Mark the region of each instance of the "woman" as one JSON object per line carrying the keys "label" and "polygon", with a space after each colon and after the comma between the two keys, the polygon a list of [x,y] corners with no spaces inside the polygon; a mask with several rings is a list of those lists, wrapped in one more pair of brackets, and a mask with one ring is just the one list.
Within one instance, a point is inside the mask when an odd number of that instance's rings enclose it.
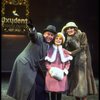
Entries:
{"label": "woman", "polygon": [[[54,40],[54,44],[52,46],[47,52],[47,56],[45,58],[46,62],[45,62],[47,70],[45,81],[45,85],[46,83],[45,89],[47,92],[51,92],[51,100],[57,100],[61,100],[61,93],[67,91],[68,87],[68,83],[67,76],[70,65],[70,61],[68,60],[72,60],[72,56],[68,55],[71,53],[69,52],[63,48],[62,49],[62,45],[65,41],[65,38],[63,34],[62,33],[58,33],[55,38]],[[55,73],[59,75],[61,76],[59,77],[54,76]],[[57,96],[57,99],[56,98]]]}
{"label": "woman", "polygon": [[87,100],[87,95],[93,94],[97,94],[97,90],[94,77],[93,74],[91,63],[91,59],[88,43],[87,37],[85,33],[80,31],[78,28],[78,26],[73,22],[68,22],[62,29],[62,31],[66,37],[66,40],[65,45],[64,45],[67,50],[71,51],[73,56],[74,56],[73,65],[73,69],[71,73],[70,80],[69,95],[72,95],[76,97],[76,100],[80,100],[82,97],[82,100]]}

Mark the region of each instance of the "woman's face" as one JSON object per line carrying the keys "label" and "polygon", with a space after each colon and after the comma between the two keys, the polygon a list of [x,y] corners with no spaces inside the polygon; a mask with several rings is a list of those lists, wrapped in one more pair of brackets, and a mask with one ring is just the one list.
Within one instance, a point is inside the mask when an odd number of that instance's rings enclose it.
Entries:
{"label": "woman's face", "polygon": [[74,35],[75,33],[76,32],[74,27],[71,27],[67,28],[65,32],[69,35]]}
{"label": "woman's face", "polygon": [[58,36],[57,35],[54,41],[55,45],[59,46],[60,45],[61,45],[63,41],[62,37]]}

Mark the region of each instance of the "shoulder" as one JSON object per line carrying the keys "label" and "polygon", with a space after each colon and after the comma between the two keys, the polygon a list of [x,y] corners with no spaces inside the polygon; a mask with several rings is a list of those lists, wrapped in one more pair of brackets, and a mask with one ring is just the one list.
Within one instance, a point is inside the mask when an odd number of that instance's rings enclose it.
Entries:
{"label": "shoulder", "polygon": [[86,33],[85,32],[81,32],[81,39],[86,39],[87,37]]}
{"label": "shoulder", "polygon": [[77,36],[81,39],[79,40],[87,38],[87,36],[85,32],[83,31],[78,30]]}
{"label": "shoulder", "polygon": [[38,32],[37,31],[37,35],[40,37],[43,37],[42,33]]}
{"label": "shoulder", "polygon": [[36,33],[40,36],[42,36],[42,33],[38,32]]}
{"label": "shoulder", "polygon": [[82,36],[87,34],[83,31],[78,30],[78,34]]}
{"label": "shoulder", "polygon": [[38,32],[37,31],[38,38],[42,40],[43,40],[43,36],[42,33]]}

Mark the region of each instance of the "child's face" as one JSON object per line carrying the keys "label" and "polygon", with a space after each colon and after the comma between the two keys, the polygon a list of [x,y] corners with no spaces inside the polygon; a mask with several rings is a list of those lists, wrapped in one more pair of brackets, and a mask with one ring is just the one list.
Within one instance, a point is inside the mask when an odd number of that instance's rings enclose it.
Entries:
{"label": "child's face", "polygon": [[56,46],[57,44],[57,46],[61,45],[63,41],[62,38],[63,37],[57,36],[56,37],[54,42]]}

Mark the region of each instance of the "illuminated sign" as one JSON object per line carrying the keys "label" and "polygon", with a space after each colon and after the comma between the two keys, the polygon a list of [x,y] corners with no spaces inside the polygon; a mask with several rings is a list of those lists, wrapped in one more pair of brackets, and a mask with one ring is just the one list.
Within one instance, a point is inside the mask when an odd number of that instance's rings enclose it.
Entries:
{"label": "illuminated sign", "polygon": [[20,33],[22,34],[26,32],[27,30],[27,25],[29,14],[29,4],[28,0],[11,0],[13,1],[9,0],[3,0],[2,3],[2,9],[1,11],[2,15],[1,19],[2,31],[4,33]]}

